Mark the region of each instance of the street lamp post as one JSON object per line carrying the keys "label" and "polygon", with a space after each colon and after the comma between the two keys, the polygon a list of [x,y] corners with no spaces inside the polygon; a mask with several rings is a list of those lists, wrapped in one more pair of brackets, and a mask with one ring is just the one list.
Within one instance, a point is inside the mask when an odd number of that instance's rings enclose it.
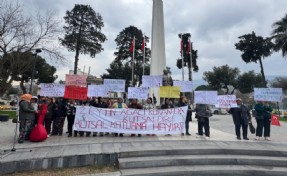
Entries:
{"label": "street lamp post", "polygon": [[35,68],[37,56],[37,54],[41,52],[41,49],[36,49],[35,54],[32,54],[36,57],[34,59],[32,71],[31,80],[29,93],[32,94],[32,87],[34,76],[35,72],[34,74],[35,70]]}

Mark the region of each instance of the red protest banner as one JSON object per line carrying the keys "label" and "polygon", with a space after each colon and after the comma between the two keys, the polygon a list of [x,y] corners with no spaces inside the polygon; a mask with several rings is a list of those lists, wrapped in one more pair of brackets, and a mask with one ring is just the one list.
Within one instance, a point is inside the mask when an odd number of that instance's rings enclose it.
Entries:
{"label": "red protest banner", "polygon": [[87,88],[85,87],[70,86],[66,86],[65,89],[64,98],[71,99],[86,100],[87,98]]}
{"label": "red protest banner", "polygon": [[271,125],[280,126],[279,117],[277,115],[273,114],[271,114]]}
{"label": "red protest banner", "polygon": [[75,86],[86,87],[87,85],[86,81],[87,79],[87,75],[66,75],[66,86]]}

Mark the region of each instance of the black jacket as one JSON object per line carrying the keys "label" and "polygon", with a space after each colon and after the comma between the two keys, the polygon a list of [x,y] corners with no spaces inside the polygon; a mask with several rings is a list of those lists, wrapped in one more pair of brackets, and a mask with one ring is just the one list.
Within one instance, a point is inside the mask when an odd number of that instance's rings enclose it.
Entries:
{"label": "black jacket", "polygon": [[251,119],[251,115],[249,109],[243,104],[242,103],[239,107],[231,108],[229,109],[228,113],[232,114],[234,124],[236,125],[240,125],[240,119],[243,118],[244,120],[244,124],[247,125],[248,125],[248,124]]}

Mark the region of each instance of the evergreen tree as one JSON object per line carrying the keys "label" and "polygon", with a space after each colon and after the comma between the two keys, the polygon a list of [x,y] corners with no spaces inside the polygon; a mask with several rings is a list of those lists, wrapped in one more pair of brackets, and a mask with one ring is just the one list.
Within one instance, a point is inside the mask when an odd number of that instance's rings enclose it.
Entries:
{"label": "evergreen tree", "polygon": [[76,52],[75,57],[74,70],[74,74],[77,74],[77,70],[79,58],[79,54],[89,54],[93,59],[96,54],[100,53],[103,49],[101,44],[107,40],[105,35],[100,31],[104,25],[103,19],[100,14],[94,11],[91,6],[87,5],[76,4],[74,8],[70,11],[66,11],[66,15],[64,18],[67,25],[63,27],[66,33],[63,39],[60,38],[61,44],[66,47],[67,47],[69,51],[73,51]]}

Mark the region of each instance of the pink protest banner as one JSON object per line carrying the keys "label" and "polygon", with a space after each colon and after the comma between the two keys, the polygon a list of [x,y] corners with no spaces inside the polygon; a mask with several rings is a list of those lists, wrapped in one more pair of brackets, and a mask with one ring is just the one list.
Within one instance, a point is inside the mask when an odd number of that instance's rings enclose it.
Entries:
{"label": "pink protest banner", "polygon": [[101,132],[123,133],[140,134],[180,134],[185,132],[185,122],[187,110],[187,106],[183,107],[167,109],[151,109],[147,110],[141,109],[105,109],[87,106],[76,106],[76,115],[73,129],[78,131]]}
{"label": "pink protest banner", "polygon": [[87,100],[87,88],[85,87],[70,86],[66,86],[65,89],[64,98],[71,99],[83,100]]}
{"label": "pink protest banner", "polygon": [[67,73],[66,78],[66,86],[75,86],[86,87],[87,85],[87,81],[86,83],[87,77],[87,75],[68,75]]}

